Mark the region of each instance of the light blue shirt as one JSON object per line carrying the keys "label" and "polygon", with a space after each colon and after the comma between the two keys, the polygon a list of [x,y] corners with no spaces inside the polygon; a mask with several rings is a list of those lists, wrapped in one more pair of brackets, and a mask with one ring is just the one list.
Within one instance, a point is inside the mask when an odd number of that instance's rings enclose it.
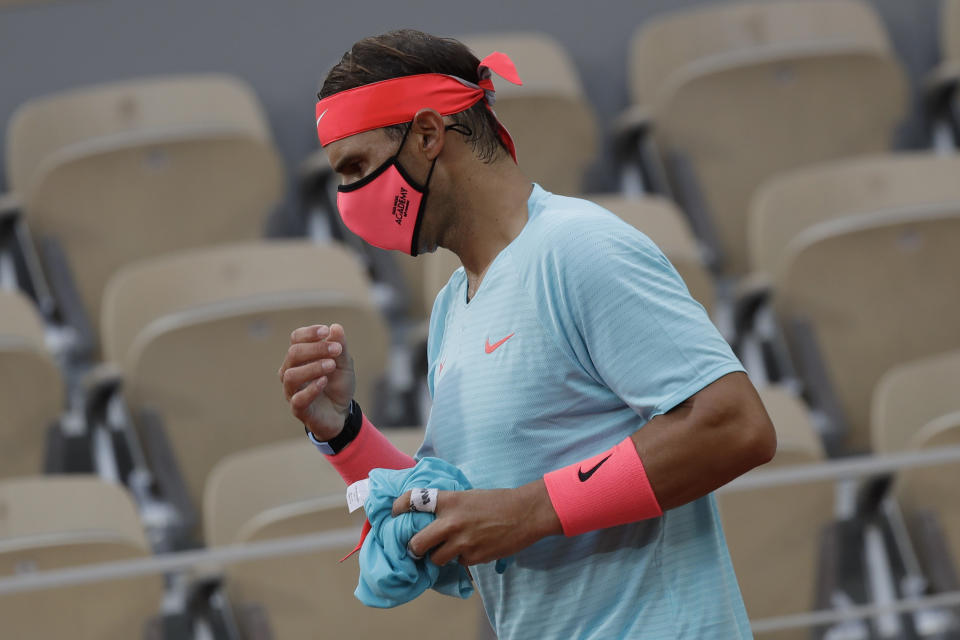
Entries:
{"label": "light blue shirt", "polygon": [[[512,488],[533,481],[545,473],[602,452],[725,374],[743,369],[668,260],[647,237],[606,210],[587,201],[553,195],[535,185],[528,202],[528,220],[522,231],[492,262],[475,296],[467,303],[467,278],[460,267],[435,300],[430,324],[428,385],[434,401],[420,456],[437,456],[459,467],[475,488]],[[723,640],[752,637],[712,494],[653,519],[572,537],[551,536],[518,553],[510,569],[498,575],[492,563],[471,568],[484,604],[500,640],[541,638],[610,640],[619,638]]]}

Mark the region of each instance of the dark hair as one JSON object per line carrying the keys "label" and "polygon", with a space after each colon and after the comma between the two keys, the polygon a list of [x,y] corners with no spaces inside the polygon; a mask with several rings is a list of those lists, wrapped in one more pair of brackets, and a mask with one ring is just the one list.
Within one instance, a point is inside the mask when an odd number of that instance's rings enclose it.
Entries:
{"label": "dark hair", "polygon": [[[415,30],[393,31],[359,40],[329,72],[318,95],[322,99],[334,94],[360,86],[397,77],[428,73],[441,73],[455,76],[477,84],[479,59],[462,43],[452,38],[441,38]],[[481,101],[464,111],[451,116],[456,123],[469,130],[467,138],[477,156],[484,162],[491,162],[507,150],[499,136],[496,118]],[[408,125],[396,125],[387,128],[388,135],[400,139]]]}

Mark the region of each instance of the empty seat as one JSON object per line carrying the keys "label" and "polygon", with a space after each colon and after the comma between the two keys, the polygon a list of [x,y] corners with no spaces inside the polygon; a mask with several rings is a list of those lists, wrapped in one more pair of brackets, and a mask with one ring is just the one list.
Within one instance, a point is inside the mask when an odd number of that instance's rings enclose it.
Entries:
{"label": "empty seat", "polygon": [[960,157],[938,155],[930,153],[899,153],[873,155],[826,162],[794,170],[774,177],[759,187],[752,201],[748,231],[751,269],[768,278],[775,270],[788,244],[797,234],[818,223],[845,216],[941,202],[960,202]]}
{"label": "empty seat", "polygon": [[[925,511],[933,512],[945,536],[950,555],[955,562],[960,560],[960,503],[957,499],[957,488],[960,483],[960,463],[905,469],[898,473],[894,486],[895,493],[905,513],[914,517]],[[907,450],[923,450],[941,447],[960,447],[960,410],[933,419],[915,432],[906,445]]]}
{"label": "empty seat", "polygon": [[957,388],[960,383],[960,350],[952,350],[896,365],[886,372],[875,386],[871,407],[871,440],[875,451],[879,453],[892,453],[906,449],[919,428],[938,417],[960,410],[960,395]]}
{"label": "empty seat", "polygon": [[281,199],[283,188],[282,167],[259,103],[247,84],[226,75],[156,77],[91,87],[28,101],[13,115],[9,128],[7,159],[12,188],[19,194],[35,239],[55,239],[65,255],[87,314],[96,317],[104,284],[116,269],[131,261],[181,248],[260,237],[271,208]]}
{"label": "empty seat", "polygon": [[524,85],[516,86],[502,79],[494,78],[496,86],[495,112],[514,138],[520,167],[525,173],[548,190],[567,195],[581,193],[584,169],[596,158],[598,132],[595,116],[584,94],[580,79],[571,59],[560,43],[544,33],[514,33],[471,35],[461,39],[480,59],[496,50],[508,54],[515,63]]}
{"label": "empty seat", "polygon": [[[482,612],[479,596],[463,601],[429,591],[412,602],[387,611],[365,607],[352,595],[359,579],[356,557],[339,564],[338,560],[354,546],[351,542],[340,548],[306,554],[263,559],[224,567],[227,590],[242,622],[256,619],[257,606],[265,612],[269,627],[276,638],[298,638],[317,637],[319,628],[323,637],[452,638],[474,638]],[[250,542],[286,536],[305,535],[348,526],[359,527],[363,520],[362,512],[347,513],[344,483],[305,437],[235,454],[220,462],[209,478],[204,497],[204,529],[207,545],[214,546]],[[413,454],[423,440],[423,429],[384,430],[403,451]]]}
{"label": "empty seat", "polygon": [[697,231],[715,244],[724,274],[741,275],[747,267],[746,218],[750,195],[769,176],[813,162],[886,149],[906,106],[906,81],[878,17],[868,5],[858,0],[781,0],[768,2],[722,3],[651,19],[638,29],[631,48],[630,72],[635,108],[621,119],[626,129],[652,122],[652,133],[672,181],[701,226]]}
{"label": "empty seat", "polygon": [[960,202],[933,204],[846,217],[814,225],[795,236],[788,244],[774,274],[773,307],[798,360],[807,361],[806,336],[813,335],[828,381],[834,390],[849,431],[846,444],[851,450],[867,450],[870,445],[869,418],[871,395],[882,374],[895,365],[960,346],[960,281],[956,276],[960,268]]}
{"label": "empty seat", "polygon": [[[822,529],[834,519],[834,486],[828,482],[787,485],[732,492],[721,490],[716,494],[726,539],[748,614],[753,619],[811,611],[816,603],[817,571]],[[798,398],[781,387],[760,388],[760,394],[777,432],[778,447],[774,459],[761,469],[774,469],[799,464],[813,464],[825,460],[824,448],[805,408]],[[809,638],[809,630],[802,629],[757,636],[781,640]]]}
{"label": "empty seat", "polygon": [[[148,557],[150,550],[133,501],[123,488],[92,477],[70,475],[12,479],[0,482],[0,575],[8,577],[20,574]],[[0,612],[4,637],[32,640],[67,638],[79,640],[128,640],[144,637],[144,627],[148,620],[159,613],[163,594],[163,576],[151,575],[11,594],[0,596]]]}
{"label": "empty seat", "polygon": [[30,301],[19,293],[0,289],[0,478],[41,473],[43,466],[44,445],[47,429],[60,415],[64,402],[64,385],[60,371],[44,344],[44,328],[42,320]]}
{"label": "empty seat", "polygon": [[373,387],[386,365],[388,346],[387,326],[371,298],[369,282],[357,260],[342,247],[297,241],[275,241],[192,250],[127,266],[110,281],[105,295],[102,326],[105,355],[122,369],[127,400],[136,413],[144,409],[160,417],[193,501],[198,504],[206,476],[215,463],[228,454],[304,432],[301,424],[290,415],[276,372],[289,346],[290,333],[299,326],[338,322],[345,326],[349,349],[359,376],[356,400],[369,412],[375,406]]}

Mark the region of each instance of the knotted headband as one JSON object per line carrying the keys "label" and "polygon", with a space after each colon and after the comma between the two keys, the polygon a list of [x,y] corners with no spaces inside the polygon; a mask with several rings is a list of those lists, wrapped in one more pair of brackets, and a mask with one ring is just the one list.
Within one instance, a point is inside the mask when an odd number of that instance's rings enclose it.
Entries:
{"label": "knotted headband", "polygon": [[[403,76],[360,86],[334,94],[319,101],[316,106],[316,119],[318,137],[322,146],[355,134],[375,129],[409,122],[418,111],[424,108],[432,108],[443,116],[462,112],[482,100],[491,111],[496,96],[490,71],[517,85],[522,85],[514,63],[505,53],[494,52],[482,60],[478,68],[479,82],[475,84],[451,75],[434,73]],[[513,141],[505,127],[498,120],[498,134],[516,162],[516,153]]]}

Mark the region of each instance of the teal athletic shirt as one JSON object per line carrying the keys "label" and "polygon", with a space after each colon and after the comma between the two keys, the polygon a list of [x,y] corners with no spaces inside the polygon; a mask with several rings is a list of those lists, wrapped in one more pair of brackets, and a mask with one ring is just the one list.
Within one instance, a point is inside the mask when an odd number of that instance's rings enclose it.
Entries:
{"label": "teal athletic shirt", "polygon": [[[424,442],[416,457],[437,456],[459,467],[475,488],[513,488],[606,450],[723,375],[744,370],[703,309],[691,296],[673,266],[647,237],[605,209],[587,201],[554,195],[535,185],[528,202],[528,221],[519,235],[495,257],[472,300],[466,302],[467,280],[462,266],[452,276],[433,304],[428,343],[428,384],[433,402]],[[500,576],[490,563],[470,568],[499,640],[563,639],[727,640],[752,637],[712,494],[656,518],[572,537],[550,536],[516,554],[514,563]]]}

